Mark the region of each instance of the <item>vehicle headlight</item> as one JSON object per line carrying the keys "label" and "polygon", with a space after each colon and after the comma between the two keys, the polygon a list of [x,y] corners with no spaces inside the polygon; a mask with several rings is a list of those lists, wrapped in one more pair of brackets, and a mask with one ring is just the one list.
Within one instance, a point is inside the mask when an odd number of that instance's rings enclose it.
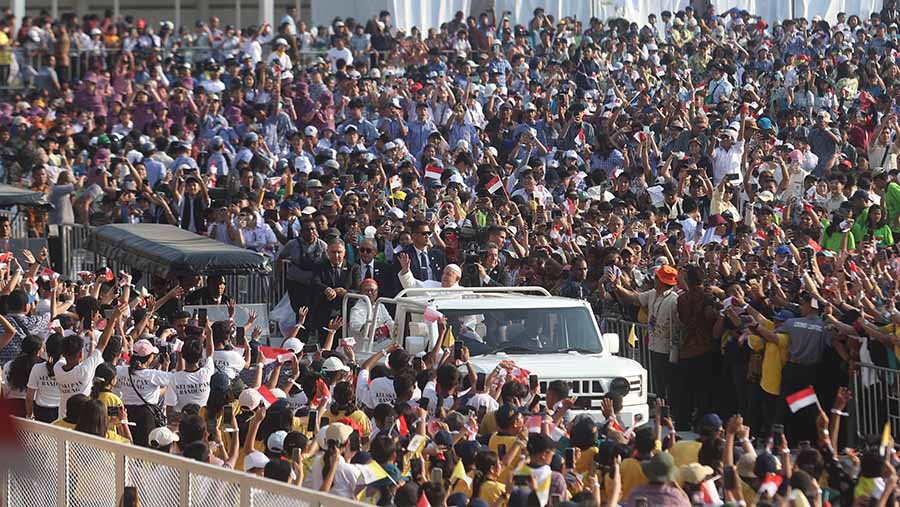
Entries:
{"label": "vehicle headlight", "polygon": [[612,380],[609,385],[609,392],[612,392],[618,394],[623,397],[630,393],[630,384],[626,378],[619,377]]}

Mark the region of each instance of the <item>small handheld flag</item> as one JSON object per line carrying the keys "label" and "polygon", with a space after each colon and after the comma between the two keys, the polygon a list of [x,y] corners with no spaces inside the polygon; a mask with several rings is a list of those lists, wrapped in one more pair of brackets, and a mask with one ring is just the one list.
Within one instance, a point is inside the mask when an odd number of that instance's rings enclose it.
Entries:
{"label": "small handheld flag", "polygon": [[810,386],[785,397],[790,409],[793,414],[804,408],[811,405],[818,404],[818,400],[815,392],[812,386]]}

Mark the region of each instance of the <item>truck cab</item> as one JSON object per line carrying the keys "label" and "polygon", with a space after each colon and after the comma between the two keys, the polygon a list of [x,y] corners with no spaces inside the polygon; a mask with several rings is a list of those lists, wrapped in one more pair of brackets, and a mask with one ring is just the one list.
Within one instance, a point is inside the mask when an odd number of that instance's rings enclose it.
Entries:
{"label": "truck cab", "polygon": [[617,356],[620,338],[614,333],[601,334],[590,305],[586,301],[552,296],[542,287],[492,287],[488,288],[428,289],[405,289],[394,298],[380,298],[373,304],[363,296],[349,295],[344,304],[346,317],[349,299],[356,299],[355,304],[367,305],[370,317],[377,305],[394,306],[394,327],[389,338],[376,339],[372,325],[354,347],[358,358],[366,358],[395,341],[412,355],[423,354],[437,345],[438,325],[424,317],[426,309],[438,311],[446,317],[456,340],[461,341],[469,348],[472,363],[477,372],[490,373],[502,360],[511,360],[539,378],[541,394],[545,394],[550,381],[561,380],[569,383],[571,396],[579,398],[577,414],[586,412],[599,421],[603,419],[600,409],[601,398],[609,391],[618,392],[623,398],[623,409],[620,414],[621,422],[630,428],[648,421],[647,371],[636,361]]}

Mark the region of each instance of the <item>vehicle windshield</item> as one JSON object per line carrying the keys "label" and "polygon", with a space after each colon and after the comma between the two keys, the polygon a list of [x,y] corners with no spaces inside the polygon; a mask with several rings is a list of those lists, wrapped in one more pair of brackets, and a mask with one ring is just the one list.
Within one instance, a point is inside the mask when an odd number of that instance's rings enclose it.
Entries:
{"label": "vehicle windshield", "polygon": [[490,354],[497,352],[522,353],[545,353],[575,350],[586,353],[598,353],[602,351],[601,341],[588,310],[582,307],[558,308],[452,310],[442,309],[441,311],[447,318],[456,339],[463,341],[473,356]]}

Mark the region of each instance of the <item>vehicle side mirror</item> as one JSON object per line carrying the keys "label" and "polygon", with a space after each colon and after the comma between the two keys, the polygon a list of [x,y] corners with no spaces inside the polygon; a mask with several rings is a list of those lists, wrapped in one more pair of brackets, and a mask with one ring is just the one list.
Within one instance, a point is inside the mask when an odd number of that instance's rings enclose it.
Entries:
{"label": "vehicle side mirror", "polygon": [[620,345],[620,339],[618,333],[603,333],[601,336],[601,340],[604,350],[614,355],[619,353]]}

